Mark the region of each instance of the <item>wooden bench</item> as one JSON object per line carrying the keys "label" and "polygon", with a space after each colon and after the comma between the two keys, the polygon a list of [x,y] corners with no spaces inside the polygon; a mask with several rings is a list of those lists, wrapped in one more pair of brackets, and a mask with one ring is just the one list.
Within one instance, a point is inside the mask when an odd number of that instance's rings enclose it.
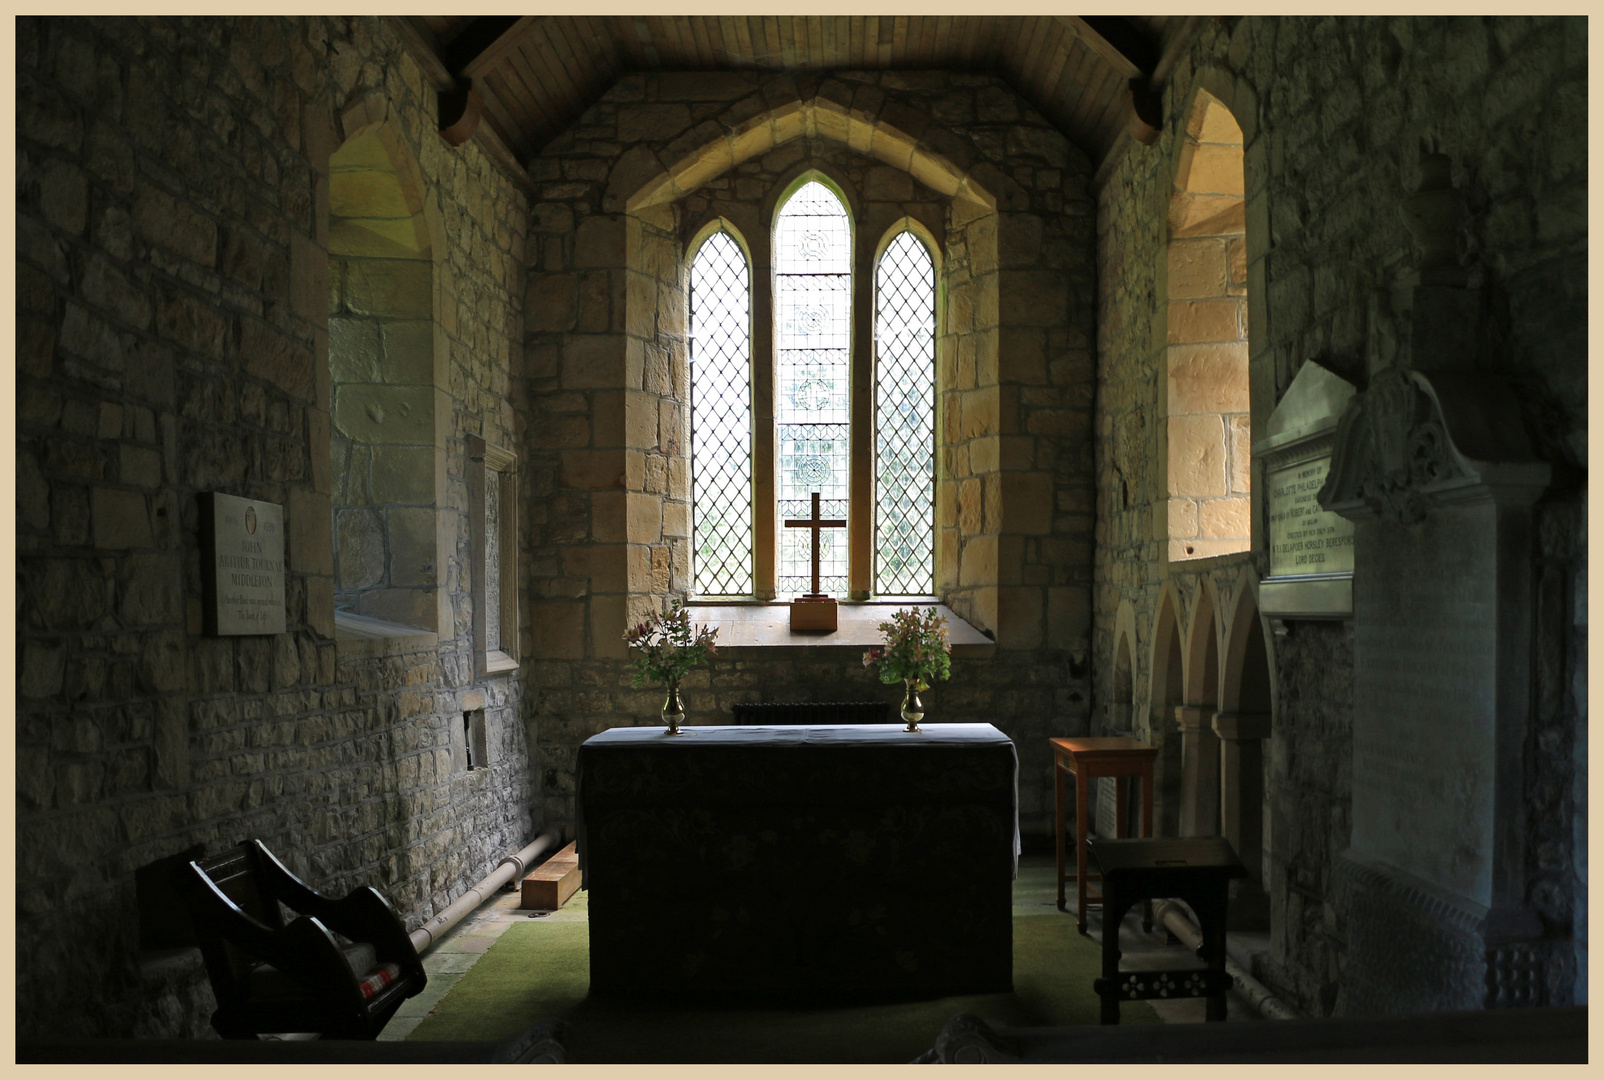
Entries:
{"label": "wooden bench", "polygon": [[538,867],[522,880],[520,909],[558,910],[580,885],[581,877],[576,843],[571,843]]}

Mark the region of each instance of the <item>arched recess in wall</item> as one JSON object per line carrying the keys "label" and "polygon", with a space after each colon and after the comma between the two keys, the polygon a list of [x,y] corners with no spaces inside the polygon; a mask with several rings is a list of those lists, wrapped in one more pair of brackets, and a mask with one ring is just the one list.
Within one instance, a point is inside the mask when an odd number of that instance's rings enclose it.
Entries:
{"label": "arched recess in wall", "polygon": [[365,120],[370,102],[346,116],[347,137],[330,158],[328,244],[330,267],[329,328],[330,436],[336,625],[341,639],[394,638],[451,632],[450,608],[442,586],[446,554],[441,547],[440,508],[444,505],[445,447],[436,422],[446,408],[437,359],[438,226],[413,155],[388,122]]}
{"label": "arched recess in wall", "polygon": [[1270,847],[1268,764],[1273,709],[1273,679],[1271,657],[1256,598],[1256,581],[1249,567],[1243,567],[1236,580],[1232,606],[1224,622],[1225,643],[1222,652],[1219,719],[1215,722],[1222,739],[1222,832],[1236,848],[1253,882],[1268,883],[1262,867]]}
{"label": "arched recess in wall", "polygon": [[1178,836],[1182,783],[1182,745],[1176,711],[1182,705],[1185,692],[1185,670],[1182,627],[1180,621],[1181,603],[1172,583],[1166,581],[1161,589],[1151,639],[1152,651],[1149,667],[1149,693],[1148,740],[1159,749],[1155,764],[1155,834]]}
{"label": "arched recess in wall", "polygon": [[[624,212],[624,243],[630,270],[627,280],[624,430],[641,432],[658,426],[663,395],[634,392],[637,354],[649,379],[653,357],[664,357],[670,371],[677,370],[684,344],[676,337],[682,318],[667,307],[684,301],[674,203],[742,162],[804,136],[833,141],[904,171],[948,199],[947,234],[961,236],[974,263],[990,268],[965,284],[971,298],[968,310],[996,310],[997,203],[984,178],[989,166],[982,162],[966,170],[919,140],[884,122],[864,119],[834,102],[818,99],[788,103],[741,122],[665,165],[648,152],[628,152],[615,169],[603,205]],[[969,432],[946,438],[937,424],[936,589],[959,615],[984,628],[998,628],[997,536],[965,528],[956,511],[958,492],[952,469],[954,443],[970,437]],[[646,499],[658,499],[664,507],[657,519],[667,521],[687,492],[674,484],[689,471],[670,461],[668,489],[662,496],[628,487],[621,494],[627,506],[627,545],[663,546],[670,566],[681,566],[674,539],[654,525]],[[602,618],[619,622],[666,606],[678,574],[652,580],[650,589],[630,588],[615,616],[609,609]],[[765,595],[765,554],[774,547],[773,523],[758,512],[754,532],[759,595]],[[996,415],[999,386],[995,383],[965,390],[971,415]],[[960,328],[941,324],[938,361],[961,335],[990,336],[994,356],[996,327],[977,328],[971,321]],[[754,305],[754,349],[761,352],[768,313],[760,302]],[[948,398],[949,388],[938,386],[938,415],[958,406]],[[946,294],[948,267],[933,244],[941,290]],[[855,272],[862,281],[873,280],[868,249]],[[753,452],[762,459],[765,433],[759,422]],[[995,438],[996,430],[975,430],[974,438]],[[766,386],[759,376],[753,382],[760,401]],[[750,235],[756,256],[761,238]],[[756,484],[763,499],[761,469]],[[684,458],[682,448],[668,456]],[[989,396],[990,409],[978,403]]]}
{"label": "arched recess in wall", "polygon": [[1251,497],[1248,286],[1243,130],[1229,108],[1212,93],[1196,91],[1181,137],[1167,226],[1167,386],[1166,399],[1168,559],[1173,562],[1247,550],[1251,542]]}

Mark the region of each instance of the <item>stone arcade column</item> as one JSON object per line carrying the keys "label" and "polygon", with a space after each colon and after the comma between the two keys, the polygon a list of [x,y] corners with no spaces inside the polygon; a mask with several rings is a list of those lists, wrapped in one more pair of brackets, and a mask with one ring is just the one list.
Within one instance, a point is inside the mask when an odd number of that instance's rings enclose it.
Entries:
{"label": "stone arcade column", "polygon": [[1263,784],[1262,741],[1271,735],[1271,714],[1263,712],[1220,712],[1213,713],[1212,728],[1220,740],[1221,814],[1221,834],[1234,847],[1254,883],[1262,879]]}
{"label": "stone arcade column", "polygon": [[1320,505],[1355,522],[1354,615],[1355,632],[1351,847],[1335,860],[1336,884],[1348,897],[1346,978],[1339,1012],[1391,1012],[1541,1004],[1545,953],[1539,920],[1525,904],[1524,746],[1530,721],[1532,505],[1549,483],[1549,469],[1531,451],[1511,386],[1488,371],[1421,363],[1428,339],[1418,331],[1439,300],[1457,306],[1456,288],[1416,291],[1415,370],[1386,366],[1348,404],[1337,429],[1330,475]]}
{"label": "stone arcade column", "polygon": [[1219,803],[1219,741],[1210,724],[1213,714],[1212,707],[1200,705],[1181,705],[1176,707],[1175,714],[1182,736],[1182,785],[1179,828],[1180,836],[1212,836],[1217,834],[1216,820]]}
{"label": "stone arcade column", "polygon": [[1232,882],[1228,927],[1233,930],[1269,931],[1271,903],[1263,885],[1263,810],[1264,794],[1263,741],[1271,736],[1271,713],[1244,711],[1220,711],[1214,712],[1211,727],[1219,741],[1220,834],[1232,845],[1250,876]]}

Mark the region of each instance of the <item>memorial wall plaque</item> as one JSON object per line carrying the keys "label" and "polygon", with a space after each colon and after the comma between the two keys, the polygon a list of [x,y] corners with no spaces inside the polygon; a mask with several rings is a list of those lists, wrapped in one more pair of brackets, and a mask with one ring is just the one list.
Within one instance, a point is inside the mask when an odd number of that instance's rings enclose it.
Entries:
{"label": "memorial wall plaque", "polygon": [[286,621],[283,509],[281,505],[212,492],[200,495],[203,602],[206,632],[219,636],[285,633]]}
{"label": "memorial wall plaque", "polygon": [[1320,507],[1315,498],[1324,483],[1330,467],[1330,445],[1327,441],[1318,456],[1302,458],[1267,470],[1267,509],[1271,577],[1300,575],[1352,573],[1354,568],[1353,523]]}
{"label": "memorial wall plaque", "polygon": [[1267,616],[1285,618],[1348,618],[1353,612],[1354,523],[1322,508],[1316,499],[1329,473],[1334,432],[1341,413],[1354,392],[1354,386],[1313,360],[1304,364],[1266,425],[1267,436],[1253,446],[1254,457],[1263,467],[1265,530],[1271,572],[1260,584],[1260,610]]}

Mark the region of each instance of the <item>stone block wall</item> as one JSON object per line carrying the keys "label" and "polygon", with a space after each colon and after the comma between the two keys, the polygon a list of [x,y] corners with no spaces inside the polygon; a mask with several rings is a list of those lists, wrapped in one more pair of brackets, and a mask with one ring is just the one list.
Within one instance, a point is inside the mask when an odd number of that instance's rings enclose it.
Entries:
{"label": "stone block wall", "polygon": [[[141,968],[134,869],[198,843],[213,852],[255,835],[325,892],[376,884],[414,926],[531,837],[519,676],[482,683],[496,764],[467,774],[451,767],[464,698],[471,694],[464,439],[471,432],[508,446],[516,442],[510,397],[526,228],[524,196],[472,146],[453,151],[433,132],[434,95],[383,23],[373,19],[24,19],[17,21],[17,375],[18,635],[16,881],[17,1034],[21,1037],[205,1034],[210,995],[198,967]],[[442,406],[447,564],[439,568],[456,616],[432,646],[367,651],[335,636],[329,357],[329,160],[346,134],[385,127],[407,146],[445,225],[432,347],[452,390]],[[211,489],[282,504],[286,512],[288,632],[274,636],[210,638],[202,633],[197,494]]]}
{"label": "stone block wall", "polygon": [[[1523,396],[1512,404],[1557,469],[1557,482],[1537,512],[1552,541],[1541,557],[1548,590],[1539,601],[1540,693],[1527,746],[1527,809],[1542,840],[1531,845],[1530,903],[1566,953],[1585,892],[1573,827],[1580,791],[1572,752],[1585,706],[1585,606],[1579,599],[1586,568],[1575,543],[1585,502],[1585,348],[1586,26],[1574,18],[1242,18],[1209,25],[1177,67],[1165,93],[1165,128],[1158,141],[1112,167],[1099,194],[1098,542],[1094,679],[1100,696],[1112,678],[1114,615],[1122,599],[1137,612],[1136,691],[1153,680],[1151,635],[1162,589],[1178,572],[1166,559],[1163,407],[1166,296],[1172,295],[1165,223],[1192,103],[1200,90],[1228,105],[1243,131],[1246,173],[1245,250],[1250,336],[1251,429],[1255,438],[1303,361],[1313,357],[1358,384],[1405,351],[1413,328],[1406,301],[1417,257],[1395,208],[1417,186],[1422,152],[1446,153],[1468,212],[1458,256],[1488,300],[1478,319],[1476,363],[1514,378]],[[1268,770],[1274,941],[1264,979],[1311,1016],[1338,1011],[1346,913],[1332,886],[1332,860],[1348,843],[1352,636],[1345,624],[1288,622],[1272,644],[1276,701]],[[1576,969],[1556,961],[1544,968],[1549,1002],[1570,1001]],[[1255,565],[1264,574],[1262,485],[1254,485]]]}
{"label": "stone block wall", "polygon": [[[529,516],[523,535],[535,633],[529,675],[539,690],[529,735],[541,758],[544,811],[555,820],[572,814],[573,758],[583,739],[612,725],[657,722],[655,694],[630,689],[621,637],[626,622],[690,589],[684,292],[689,243],[716,217],[731,222],[752,253],[754,281],[766,281],[771,218],[784,185],[810,168],[824,171],[846,191],[855,219],[859,306],[871,303],[872,254],[889,229],[910,217],[937,239],[942,318],[938,354],[938,583],[955,611],[998,636],[997,654],[944,693],[957,704],[950,718],[985,715],[1014,737],[1021,750],[1026,827],[1045,832],[1051,791],[1046,736],[1086,731],[1089,704],[1082,685],[1090,606],[1092,223],[1084,157],[996,78],[968,74],[839,72],[827,77],[663,73],[625,76],[530,165],[542,188],[532,208],[527,351]],[[818,700],[866,683],[856,651],[842,659],[829,650],[742,654],[738,676],[719,663],[710,678],[758,688],[761,700]],[[773,348],[766,288],[753,294],[757,441],[768,438],[764,363]],[[691,685],[688,723],[717,723],[725,701],[698,699]],[[759,582],[775,530],[760,509],[756,540]],[[1002,705],[981,704],[982,686],[998,691]],[[854,563],[854,588],[868,588],[863,563]]]}

